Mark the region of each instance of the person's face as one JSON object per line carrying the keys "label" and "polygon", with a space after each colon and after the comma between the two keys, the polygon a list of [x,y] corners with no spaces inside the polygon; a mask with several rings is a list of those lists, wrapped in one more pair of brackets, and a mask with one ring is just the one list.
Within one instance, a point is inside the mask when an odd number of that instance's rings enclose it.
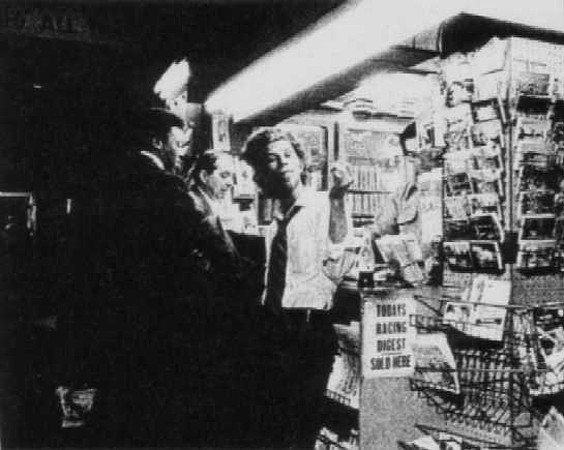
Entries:
{"label": "person's face", "polygon": [[268,145],[266,159],[264,167],[260,168],[255,177],[256,182],[266,195],[276,198],[280,198],[286,196],[295,190],[301,182],[301,175],[303,168],[303,164],[290,142],[286,140],[278,140]]}
{"label": "person's face", "polygon": [[211,174],[204,172],[202,174],[202,181],[205,189],[211,197],[219,200],[224,199],[227,193],[233,187],[233,165],[229,158],[225,156],[218,157],[216,168]]}
{"label": "person's face", "polygon": [[173,126],[170,130],[167,137],[167,142],[166,144],[170,152],[172,160],[172,165],[175,170],[180,170],[182,167],[184,158],[189,155],[191,147],[191,143],[192,129],[188,127],[183,129],[183,128]]}

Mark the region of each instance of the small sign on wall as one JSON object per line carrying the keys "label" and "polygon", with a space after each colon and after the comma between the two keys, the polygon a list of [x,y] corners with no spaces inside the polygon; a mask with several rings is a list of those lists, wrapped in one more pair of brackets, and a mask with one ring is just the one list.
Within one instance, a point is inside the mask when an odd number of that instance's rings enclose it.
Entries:
{"label": "small sign on wall", "polygon": [[407,377],[414,374],[414,360],[412,350],[412,344],[415,334],[415,328],[410,326],[410,316],[415,313],[415,301],[411,295],[392,295],[385,298],[369,299],[364,302],[362,340],[362,363],[363,377],[367,378],[390,377]]}
{"label": "small sign on wall", "polygon": [[231,150],[230,129],[230,117],[224,114],[220,113],[213,113],[212,116],[212,143],[214,149],[228,152]]}

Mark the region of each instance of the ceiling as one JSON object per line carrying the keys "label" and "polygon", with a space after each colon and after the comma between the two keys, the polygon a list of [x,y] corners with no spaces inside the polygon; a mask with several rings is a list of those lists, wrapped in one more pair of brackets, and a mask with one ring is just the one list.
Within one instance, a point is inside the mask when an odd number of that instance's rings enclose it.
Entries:
{"label": "ceiling", "polygon": [[213,89],[254,60],[306,28],[324,15],[343,4],[345,0],[261,0],[111,1],[94,0],[25,2],[0,0],[0,128],[3,138],[0,144],[0,190],[28,188],[30,183],[57,189],[86,182],[98,155],[107,151],[114,153],[129,145],[126,125],[132,122],[128,112],[158,101],[151,90],[158,77],[174,59],[185,56],[189,59],[192,73],[189,88],[189,101],[201,104]]}
{"label": "ceiling", "polygon": [[[346,0],[300,1],[296,0],[196,1],[82,1],[65,2],[43,1],[30,3],[0,1],[0,55],[8,55],[10,71],[3,70],[2,81],[17,86],[40,84],[46,89],[73,91],[96,90],[110,88],[129,89],[133,86],[140,92],[152,86],[158,75],[175,57],[188,56],[194,76],[191,81],[191,101],[202,102],[210,91],[254,60],[277,46],[344,2]],[[69,20],[83,23],[83,32],[72,33],[60,26],[58,30],[43,26],[51,20]],[[30,18],[39,17],[39,26],[29,26]]]}

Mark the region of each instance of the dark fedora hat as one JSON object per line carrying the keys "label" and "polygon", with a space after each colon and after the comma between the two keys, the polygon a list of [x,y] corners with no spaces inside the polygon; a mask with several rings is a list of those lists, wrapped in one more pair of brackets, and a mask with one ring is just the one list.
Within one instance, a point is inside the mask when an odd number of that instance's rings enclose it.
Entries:
{"label": "dark fedora hat", "polygon": [[183,120],[178,116],[172,112],[166,109],[157,107],[154,107],[143,110],[141,110],[135,118],[139,121],[138,125],[146,129],[157,131],[167,130],[174,126],[182,128],[184,124]]}

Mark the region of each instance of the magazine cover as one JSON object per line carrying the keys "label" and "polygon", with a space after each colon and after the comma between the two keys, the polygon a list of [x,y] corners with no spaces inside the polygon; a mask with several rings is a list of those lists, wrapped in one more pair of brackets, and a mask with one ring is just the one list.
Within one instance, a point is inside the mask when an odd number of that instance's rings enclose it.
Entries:
{"label": "magazine cover", "polygon": [[556,241],[551,239],[549,240],[528,240],[519,242],[516,263],[516,268],[522,271],[534,272],[543,271],[552,271],[556,270],[555,263]]}
{"label": "magazine cover", "polygon": [[522,115],[517,118],[517,123],[515,129],[517,139],[535,139],[544,140],[549,136],[551,125],[551,121],[547,118],[530,117]]}
{"label": "magazine cover", "polygon": [[518,164],[531,166],[543,170],[548,170],[555,164],[555,154],[549,143],[542,141],[527,139],[525,140],[521,140],[517,145],[517,157],[515,160]]}
{"label": "magazine cover", "polygon": [[355,354],[344,352],[340,352],[334,359],[332,370],[330,374],[325,393],[327,397],[332,399],[337,402],[358,410],[360,403],[360,357]]}
{"label": "magazine cover", "polygon": [[539,307],[534,312],[534,332],[536,335],[538,344],[536,348],[537,375],[535,380],[535,384],[531,389],[531,395],[541,395],[554,394],[564,390],[564,305],[552,307]]}
{"label": "magazine cover", "polygon": [[474,124],[471,130],[473,142],[475,146],[485,146],[492,143],[499,145],[503,145],[503,131],[501,122],[495,118],[494,120],[479,122]]}
{"label": "magazine cover", "polygon": [[[460,220],[467,221],[469,214],[469,205],[468,201],[472,196],[457,196],[455,197],[444,197],[445,209],[445,218],[456,220]],[[478,209],[480,206],[477,199],[476,202],[475,209]]]}
{"label": "magazine cover", "polygon": [[467,293],[458,301],[446,302],[444,306],[443,322],[470,336],[501,342],[505,326],[507,311],[505,307],[509,304],[511,289],[511,281],[491,279],[484,275],[480,275],[475,277]]}
{"label": "magazine cover", "polygon": [[476,272],[487,273],[501,273],[504,269],[499,243],[490,241],[470,241],[470,251],[472,258],[474,267]]}
{"label": "magazine cover", "polygon": [[415,373],[413,377],[414,381],[420,381],[430,385],[430,388],[460,394],[460,387],[455,359],[446,337],[445,333],[430,333],[428,334],[419,334],[412,345],[415,361]]}
{"label": "magazine cover", "polygon": [[423,255],[418,241],[413,234],[402,234],[398,235],[388,235],[376,240],[375,243],[385,262],[396,267],[404,280],[412,284],[417,284],[425,281],[425,276],[419,264],[423,262]]}
{"label": "magazine cover", "polygon": [[485,146],[473,149],[474,167],[475,169],[488,170],[498,170],[503,171],[503,161],[501,148],[497,144],[491,143]]}
{"label": "magazine cover", "polygon": [[560,412],[553,406],[552,406],[542,421],[539,431],[539,441],[538,439],[539,450],[564,450],[564,418]]}
{"label": "magazine cover", "polygon": [[537,189],[535,190],[519,192],[519,212],[521,216],[526,215],[552,214],[554,210],[554,191],[547,189]]}
{"label": "magazine cover", "polygon": [[480,194],[472,194],[467,196],[471,215],[488,214],[488,213],[495,214],[500,218],[502,217],[500,203],[500,199],[498,194],[494,193],[482,193]]}
{"label": "magazine cover", "polygon": [[450,175],[447,179],[447,191],[450,196],[454,196],[474,193],[474,188],[471,180],[467,172]]}
{"label": "magazine cover", "polygon": [[450,270],[455,271],[463,271],[465,272],[472,271],[474,268],[472,257],[470,250],[470,241],[454,241],[452,242],[443,242],[443,251],[445,260]]}
{"label": "magazine cover", "polygon": [[471,216],[469,220],[474,232],[474,239],[479,240],[490,240],[503,241],[503,232],[498,215],[496,214],[487,213],[485,214],[478,214]]}
{"label": "magazine cover", "polygon": [[444,155],[445,167],[445,172],[450,175],[453,175],[467,172],[468,170],[472,169],[473,163],[472,165],[473,154],[472,150],[468,149],[454,152],[449,152]]}
{"label": "magazine cover", "polygon": [[519,241],[534,240],[550,240],[554,238],[555,217],[554,214],[536,214],[532,215],[528,215],[521,218],[521,224],[519,232]]}

